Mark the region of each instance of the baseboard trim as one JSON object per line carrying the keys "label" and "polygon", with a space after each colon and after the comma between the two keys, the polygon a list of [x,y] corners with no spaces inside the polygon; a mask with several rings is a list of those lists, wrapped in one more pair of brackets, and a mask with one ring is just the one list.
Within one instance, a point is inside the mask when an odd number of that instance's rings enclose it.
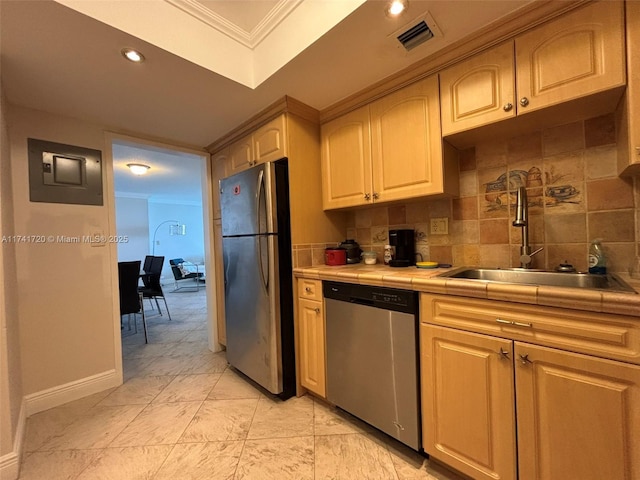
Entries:
{"label": "baseboard trim", "polygon": [[20,460],[20,456],[14,451],[1,457],[0,458],[0,478],[3,480],[14,480],[18,479],[19,474]]}
{"label": "baseboard trim", "polygon": [[13,451],[0,457],[0,479],[5,480],[16,480],[19,476],[21,457],[22,448],[26,427],[26,403],[23,397],[16,428],[13,446]]}
{"label": "baseboard trim", "polygon": [[122,376],[114,369],[71,382],[44,390],[25,396],[26,410],[27,417],[74,400],[76,400],[122,384]]}
{"label": "baseboard trim", "polygon": [[0,480],[16,480],[19,476],[24,437],[26,432],[26,421],[29,416],[63,404],[72,401],[118,386],[122,383],[122,376],[115,369],[28,395],[24,397],[22,401],[14,438],[13,451],[0,457]]}

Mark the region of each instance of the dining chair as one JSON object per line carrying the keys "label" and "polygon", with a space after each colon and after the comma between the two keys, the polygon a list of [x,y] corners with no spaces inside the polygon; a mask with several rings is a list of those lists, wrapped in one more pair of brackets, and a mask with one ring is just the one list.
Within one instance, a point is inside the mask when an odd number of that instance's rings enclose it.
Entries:
{"label": "dining chair", "polygon": [[150,255],[146,255],[144,261],[142,270],[146,273],[150,273],[154,257],[155,256]]}
{"label": "dining chair", "polygon": [[172,320],[171,317],[161,284],[161,274],[164,261],[164,256],[152,256],[150,263],[149,270],[142,274],[140,276],[143,282],[143,286],[138,287],[138,291],[142,294],[144,298],[155,301],[159,314],[162,315],[158,300],[158,297],[162,298],[164,301],[169,320]]}
{"label": "dining chair", "polygon": [[148,339],[146,319],[144,309],[142,293],[138,291],[138,284],[141,261],[129,261],[127,262],[118,262],[119,295],[120,305],[120,316],[128,315],[130,320],[132,313],[134,316],[134,323],[137,333],[137,314],[141,313],[145,339],[145,343],[148,343]]}

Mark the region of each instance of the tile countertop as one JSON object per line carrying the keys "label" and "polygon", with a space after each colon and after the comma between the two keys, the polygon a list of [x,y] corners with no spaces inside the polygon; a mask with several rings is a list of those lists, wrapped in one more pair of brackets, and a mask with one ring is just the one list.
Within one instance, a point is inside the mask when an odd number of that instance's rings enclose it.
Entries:
{"label": "tile countertop", "polygon": [[[373,265],[353,264],[354,265],[301,267],[294,269],[294,276],[304,278],[338,281],[390,287],[425,292],[549,306],[640,317],[640,294],[613,292],[585,289],[545,286],[509,284],[479,280],[439,278],[438,275],[459,267],[446,268],[422,269],[413,267],[395,268],[380,264]],[[640,280],[634,279],[625,274],[617,274],[637,291],[640,292]]]}

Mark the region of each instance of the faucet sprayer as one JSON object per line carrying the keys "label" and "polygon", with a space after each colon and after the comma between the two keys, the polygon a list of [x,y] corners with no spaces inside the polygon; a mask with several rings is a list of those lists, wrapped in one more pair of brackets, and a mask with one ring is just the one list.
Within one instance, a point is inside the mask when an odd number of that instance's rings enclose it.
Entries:
{"label": "faucet sprayer", "polygon": [[515,219],[513,222],[513,226],[518,227],[528,227],[528,201],[525,187],[519,187],[517,191],[516,206],[516,214]]}
{"label": "faucet sprayer", "polygon": [[519,187],[517,191],[516,204],[516,211],[515,218],[512,224],[515,227],[522,228],[522,241],[520,249],[520,258],[521,268],[530,268],[533,256],[542,251],[543,247],[540,248],[532,252],[529,244],[528,223],[528,201],[525,187]]}

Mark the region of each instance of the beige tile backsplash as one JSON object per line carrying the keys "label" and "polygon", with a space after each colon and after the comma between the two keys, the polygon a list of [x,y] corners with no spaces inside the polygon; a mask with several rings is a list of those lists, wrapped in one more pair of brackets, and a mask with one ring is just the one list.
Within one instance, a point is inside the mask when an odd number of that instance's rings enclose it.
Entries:
{"label": "beige tile backsplash", "polygon": [[[640,178],[621,178],[617,176],[614,117],[607,115],[505,139],[492,139],[460,152],[460,196],[453,199],[428,200],[360,209],[351,212],[345,238],[355,238],[363,249],[376,251],[380,262],[390,229],[411,228],[416,230],[416,249],[424,259],[457,265],[475,265],[507,268],[519,266],[520,229],[511,226],[514,215],[515,190],[522,185],[527,187],[530,217],[529,232],[532,248],[545,247],[534,259],[533,267],[550,269],[567,260],[580,270],[586,270],[588,248],[592,239],[601,237],[608,260],[608,271],[626,273],[635,255],[640,255]],[[324,263],[324,248],[335,244],[294,245],[293,258],[295,266],[310,266]],[[429,230],[430,218],[448,217],[450,232],[446,235],[430,235]]]}

